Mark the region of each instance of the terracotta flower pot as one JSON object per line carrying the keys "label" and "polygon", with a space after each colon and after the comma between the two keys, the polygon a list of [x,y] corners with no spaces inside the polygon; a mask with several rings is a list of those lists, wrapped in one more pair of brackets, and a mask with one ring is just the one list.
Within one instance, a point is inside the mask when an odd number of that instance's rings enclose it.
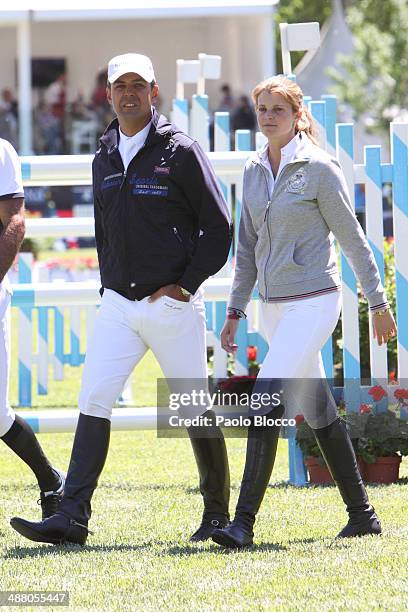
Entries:
{"label": "terracotta flower pot", "polygon": [[312,484],[323,484],[334,483],[330,473],[328,469],[325,465],[321,465],[316,457],[309,456],[304,459],[305,464],[309,473],[309,482]]}
{"label": "terracotta flower pot", "polygon": [[363,480],[366,481],[366,465],[367,465],[364,460],[360,457],[357,457],[357,462],[360,473]]}
{"label": "terracotta flower pot", "polygon": [[[326,466],[320,464],[317,458],[309,456],[304,459],[305,464],[309,473],[310,483],[313,484],[322,484],[333,483],[333,480],[331,476],[330,472]],[[366,464],[359,456],[357,460],[360,473],[364,481],[366,480]]]}
{"label": "terracotta flower pot", "polygon": [[378,457],[373,464],[365,463],[365,478],[366,482],[388,484],[396,482],[399,476],[399,468],[401,461],[401,457],[397,455],[384,457]]}

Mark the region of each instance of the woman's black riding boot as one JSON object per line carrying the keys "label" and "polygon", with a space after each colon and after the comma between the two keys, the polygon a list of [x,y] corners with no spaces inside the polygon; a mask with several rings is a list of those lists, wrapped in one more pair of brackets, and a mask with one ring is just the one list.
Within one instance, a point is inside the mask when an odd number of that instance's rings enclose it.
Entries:
{"label": "woman's black riding boot", "polygon": [[314,434],[327,465],[345,503],[349,517],[348,523],[336,537],[343,538],[374,534],[381,534],[381,526],[373,507],[369,503],[367,494],[359,471],[353,446],[345,424],[341,419],[337,418],[333,423],[326,427],[319,429],[314,429]]}
{"label": "woman's black riding boot", "polygon": [[[266,426],[256,426],[253,422],[248,429],[248,436],[245,467],[238,501],[234,520],[224,529],[216,529],[212,535],[213,541],[227,548],[242,548],[253,545],[253,527],[256,515],[261,504],[270,479],[276,455],[280,429],[280,425]],[[279,406],[267,415],[267,418],[280,419],[284,411],[283,406]]]}
{"label": "woman's black riding boot", "polygon": [[11,524],[14,529],[30,540],[55,544],[70,543],[84,544],[88,534],[88,524],[91,514],[91,500],[93,493],[97,486],[98,480],[104,466],[109,446],[110,432],[110,421],[102,418],[85,415],[80,412],[65,487],[64,494],[57,513],[41,522],[30,522],[18,517],[11,518]]}

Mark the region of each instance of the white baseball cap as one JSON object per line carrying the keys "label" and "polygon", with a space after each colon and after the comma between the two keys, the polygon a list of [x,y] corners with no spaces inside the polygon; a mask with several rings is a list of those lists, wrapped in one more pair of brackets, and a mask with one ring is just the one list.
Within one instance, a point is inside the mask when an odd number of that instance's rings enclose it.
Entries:
{"label": "white baseball cap", "polygon": [[128,73],[135,73],[141,76],[146,81],[149,83],[156,80],[155,77],[152,62],[147,56],[133,53],[129,53],[116,56],[109,61],[108,68],[108,80],[112,85],[121,75]]}

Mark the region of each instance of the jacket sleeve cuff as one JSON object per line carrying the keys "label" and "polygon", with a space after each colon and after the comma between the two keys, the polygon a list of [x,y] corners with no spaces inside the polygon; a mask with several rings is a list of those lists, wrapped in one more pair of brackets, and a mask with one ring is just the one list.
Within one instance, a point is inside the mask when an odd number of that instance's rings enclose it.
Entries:
{"label": "jacket sleeve cuff", "polygon": [[246,309],[250,300],[250,297],[247,298],[243,297],[234,296],[230,296],[230,298],[227,307],[229,309],[238,310],[245,314]]}
{"label": "jacket sleeve cuff", "polygon": [[389,307],[389,303],[386,301],[382,303],[375,306],[370,306],[370,312],[374,313],[378,311],[379,311],[390,308]]}
{"label": "jacket sleeve cuff", "polygon": [[380,310],[385,308],[388,306],[388,302],[387,297],[383,290],[374,292],[369,295],[366,295],[367,300],[371,311]]}

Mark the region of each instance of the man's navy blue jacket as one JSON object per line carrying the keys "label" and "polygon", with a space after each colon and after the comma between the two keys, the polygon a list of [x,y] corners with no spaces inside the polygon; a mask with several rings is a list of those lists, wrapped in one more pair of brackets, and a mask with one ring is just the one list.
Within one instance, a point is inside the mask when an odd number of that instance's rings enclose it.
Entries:
{"label": "man's navy blue jacket", "polygon": [[215,274],[227,260],[231,242],[231,224],[228,209],[207,156],[196,142],[154,111],[150,130],[144,146],[130,162],[126,174],[118,148],[119,135],[117,118],[110,124],[102,137],[93,162],[93,180],[96,242],[102,283],[102,287],[129,293],[129,288],[141,285],[158,287],[176,282],[193,294],[209,275]]}

